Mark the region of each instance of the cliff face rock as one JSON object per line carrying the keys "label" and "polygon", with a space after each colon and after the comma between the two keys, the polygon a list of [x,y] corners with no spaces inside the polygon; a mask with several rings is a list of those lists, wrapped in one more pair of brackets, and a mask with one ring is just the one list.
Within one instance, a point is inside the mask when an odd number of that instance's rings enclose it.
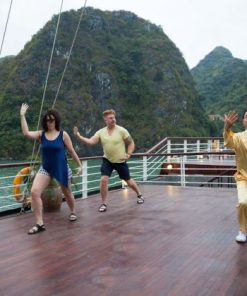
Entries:
{"label": "cliff face rock", "polygon": [[244,105],[246,105],[247,93],[247,65],[246,61],[234,57],[229,50],[223,47],[216,47],[213,51],[208,54],[196,67],[191,70],[198,92],[202,95],[202,103],[207,113],[223,115],[230,110],[235,110],[241,113]]}
{"label": "cliff face rock", "polygon": [[[108,98],[110,98],[112,93],[112,83],[110,75],[108,73],[104,73],[100,72],[95,74],[95,79],[93,92],[93,96],[97,98],[98,98],[98,100],[102,102]],[[105,107],[107,107],[106,105]]]}
{"label": "cliff face rock", "polygon": [[[166,136],[197,136],[210,135],[211,127],[204,115],[200,105],[198,93],[195,89],[192,77],[180,52],[173,43],[164,33],[161,28],[141,18],[130,12],[123,11],[105,12],[87,7],[86,13],[81,23],[77,38],[59,94],[55,108],[61,113],[63,121],[63,128],[71,134],[73,125],[77,125],[85,136],[90,136],[104,124],[102,118],[102,111],[107,108],[117,109],[118,123],[126,127],[132,134],[138,149],[144,151]],[[0,106],[2,114],[0,121],[0,133],[1,141],[5,144],[0,147],[0,153],[4,157],[26,158],[31,152],[31,144],[21,135],[19,121],[19,107],[24,100],[31,106],[27,118],[31,129],[36,127],[53,40],[58,16],[54,16],[32,39],[16,57],[1,62],[0,73]],[[62,14],[47,90],[44,111],[51,107],[55,96],[64,66],[68,58],[70,47],[81,11],[72,10]],[[78,145],[81,154],[100,153],[101,150]]]}

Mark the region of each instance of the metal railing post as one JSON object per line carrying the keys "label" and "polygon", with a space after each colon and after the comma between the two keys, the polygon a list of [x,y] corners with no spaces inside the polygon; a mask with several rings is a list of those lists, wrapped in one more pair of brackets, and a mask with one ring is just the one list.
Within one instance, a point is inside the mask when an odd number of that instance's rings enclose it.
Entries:
{"label": "metal railing post", "polygon": [[[200,152],[200,140],[197,140],[196,143],[196,152]],[[198,160],[200,158],[198,154],[197,157]]]}
{"label": "metal railing post", "polygon": [[[171,153],[171,140],[169,140],[171,139],[167,140],[167,152],[168,154]],[[167,157],[167,162],[170,162],[170,156]]]}
{"label": "metal railing post", "polygon": [[[183,152],[186,153],[187,153],[188,148],[187,150],[188,146],[187,148],[187,139],[184,139],[184,143],[183,147],[184,145]],[[188,159],[187,158],[187,156],[184,156],[184,160]]]}
{"label": "metal railing post", "polygon": [[147,171],[147,156],[144,156],[143,159],[143,181],[147,181],[148,174]]}
{"label": "metal railing post", "polygon": [[207,151],[211,151],[212,149],[212,140],[208,140],[207,145]]}
{"label": "metal railing post", "polygon": [[83,173],[82,176],[82,197],[83,199],[88,197],[88,161],[86,160],[82,162]]}
{"label": "metal railing post", "polygon": [[[207,145],[207,150],[209,153],[212,149],[212,140],[208,140]],[[213,156],[209,155],[209,159],[212,159],[212,157]]]}
{"label": "metal railing post", "polygon": [[196,151],[199,152],[200,152],[200,140],[197,140],[196,145],[197,143],[197,147]]}
{"label": "metal railing post", "polygon": [[180,171],[181,177],[180,175],[181,181],[181,186],[184,187],[186,186],[185,173],[185,164],[184,157],[186,156],[181,156],[180,161]]}

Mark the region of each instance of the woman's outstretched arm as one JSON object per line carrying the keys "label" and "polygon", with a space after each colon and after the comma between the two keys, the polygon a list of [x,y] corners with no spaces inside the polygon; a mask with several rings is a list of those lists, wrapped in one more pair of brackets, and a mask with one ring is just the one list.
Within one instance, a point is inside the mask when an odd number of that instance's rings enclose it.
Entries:
{"label": "woman's outstretched arm", "polygon": [[25,117],[27,110],[30,107],[25,103],[23,103],[20,110],[21,124],[22,131],[24,135],[25,136],[30,139],[33,140],[39,140],[41,135],[41,131],[29,131],[28,125]]}

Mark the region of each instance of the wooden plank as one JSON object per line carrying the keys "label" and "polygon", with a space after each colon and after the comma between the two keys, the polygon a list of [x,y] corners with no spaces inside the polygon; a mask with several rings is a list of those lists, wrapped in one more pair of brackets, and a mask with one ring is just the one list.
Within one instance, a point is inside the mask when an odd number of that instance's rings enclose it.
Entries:
{"label": "wooden plank", "polygon": [[45,213],[47,231],[30,237],[25,233],[33,223],[33,215],[29,214],[0,220],[0,295],[8,296],[17,295],[33,296],[46,295],[104,295],[108,296],[122,295],[135,296],[139,295],[156,296],[172,295],[176,296],[209,295],[247,295],[247,286],[245,276],[247,272],[247,245],[239,245],[234,240],[237,230],[235,207],[236,201],[236,189],[187,188],[155,185],[142,185],[142,189],[145,197],[145,203],[137,206],[135,196],[129,189],[110,192],[108,210],[105,214],[97,212],[100,201],[99,195],[85,200],[77,200],[78,221],[74,223],[68,221],[68,210],[65,203],[60,213]]}

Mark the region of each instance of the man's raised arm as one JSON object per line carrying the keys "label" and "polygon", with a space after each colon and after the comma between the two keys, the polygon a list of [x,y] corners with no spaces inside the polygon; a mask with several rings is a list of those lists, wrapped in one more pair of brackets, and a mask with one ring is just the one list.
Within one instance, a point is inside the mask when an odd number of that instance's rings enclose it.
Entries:
{"label": "man's raised arm", "polygon": [[74,132],[74,134],[77,138],[79,140],[83,143],[89,145],[94,145],[98,143],[99,141],[99,137],[95,135],[90,138],[88,138],[81,136],[77,127],[75,126],[73,130]]}

